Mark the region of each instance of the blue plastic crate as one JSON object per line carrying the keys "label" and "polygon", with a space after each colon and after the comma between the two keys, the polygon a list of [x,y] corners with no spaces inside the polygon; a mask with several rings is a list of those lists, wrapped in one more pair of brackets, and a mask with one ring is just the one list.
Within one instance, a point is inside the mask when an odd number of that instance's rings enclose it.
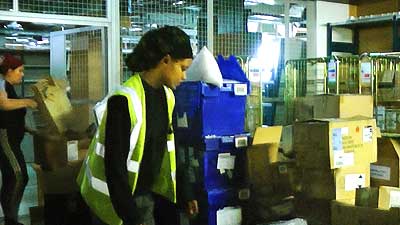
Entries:
{"label": "blue plastic crate", "polygon": [[175,115],[174,124],[177,132],[188,138],[195,139],[199,139],[208,135],[215,135],[220,136],[240,133],[244,133],[246,94],[247,92],[237,90],[246,88],[246,83],[224,83],[221,88],[198,81],[199,82],[185,82],[178,86],[175,92],[176,101],[175,108]]}
{"label": "blue plastic crate", "polygon": [[[204,152],[203,161],[204,165],[199,165],[204,168],[203,182],[206,190],[210,190],[218,188],[226,188],[237,187],[245,183],[245,157],[246,155],[244,150],[238,150],[217,152],[213,151]],[[226,159],[222,154],[229,154],[231,156],[235,156],[233,169],[225,169],[224,173],[221,173],[221,169],[218,169],[218,160],[219,156],[221,161]],[[229,157],[228,155],[224,155],[227,157]]]}

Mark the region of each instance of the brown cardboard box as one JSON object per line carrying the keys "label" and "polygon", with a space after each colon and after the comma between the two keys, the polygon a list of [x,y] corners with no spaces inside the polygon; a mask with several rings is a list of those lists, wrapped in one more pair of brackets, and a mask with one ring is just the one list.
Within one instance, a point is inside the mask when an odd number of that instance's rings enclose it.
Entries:
{"label": "brown cardboard box", "polygon": [[309,198],[331,200],[335,200],[354,203],[355,197],[356,188],[365,187],[370,187],[370,171],[369,164],[362,164],[355,166],[349,167],[345,167],[337,169],[332,170],[328,169],[323,170],[311,169],[302,169],[303,176],[302,183],[302,192],[305,196]]}
{"label": "brown cardboard box", "polygon": [[34,150],[34,162],[41,165],[42,168],[46,170],[53,170],[65,167],[69,161],[77,160],[84,151],[77,149],[87,149],[89,145],[90,140],[86,137],[80,135],[73,137],[77,139],[69,138],[65,136],[57,135],[53,135],[42,133],[37,133],[33,136]]}
{"label": "brown cardboard box", "polygon": [[68,129],[65,126],[65,120],[69,115],[72,111],[72,106],[66,94],[66,90],[58,86],[54,79],[49,78],[38,81],[36,84],[32,85],[32,89],[34,93],[34,98],[38,104],[38,109],[40,113],[40,121],[37,121],[38,129],[42,128],[47,130],[50,134],[52,132],[60,134],[64,133]]}
{"label": "brown cardboard box", "polygon": [[255,132],[253,142],[251,146],[249,146],[246,152],[247,156],[247,171],[249,182],[253,185],[257,187],[261,187],[267,184],[271,184],[272,172],[270,168],[271,163],[277,162],[278,156],[278,149],[282,131],[282,126],[274,126],[272,127],[258,127]]}
{"label": "brown cardboard box", "polygon": [[60,80],[56,80],[50,77],[46,79],[41,80],[32,86],[35,100],[38,102],[38,111],[34,116],[36,128],[37,130],[54,135],[66,135],[64,134],[71,131],[76,132],[82,132],[88,128],[90,124],[94,122],[92,110],[92,104],[79,102],[72,105],[66,93],[66,81]]}
{"label": "brown cardboard box", "polygon": [[349,118],[347,119],[323,119],[306,122],[295,123],[294,128],[294,149],[296,153],[296,158],[298,165],[304,168],[321,168],[325,169],[330,168],[332,169],[356,165],[362,165],[366,162],[377,162],[377,133],[376,124],[374,119]]}
{"label": "brown cardboard box", "polygon": [[79,160],[68,162],[67,166],[58,169],[53,171],[47,171],[43,170],[39,164],[32,163],[32,166],[35,171],[37,175],[38,181],[38,188],[45,194],[62,194],[76,192],[80,190],[76,182],[76,178],[80,170],[83,160]]}
{"label": "brown cardboard box", "polygon": [[382,209],[399,208],[400,206],[400,188],[384,186],[380,186],[379,189],[379,193],[378,208]]}
{"label": "brown cardboard box", "polygon": [[304,197],[305,196],[298,195],[295,199],[295,216],[298,217],[306,219],[307,223],[307,224],[314,225],[326,225],[330,224],[331,216],[331,209],[330,202],[332,201],[317,199],[312,199]]}
{"label": "brown cardboard box", "polygon": [[376,163],[371,163],[371,186],[376,187],[383,186],[387,186],[400,187],[400,181],[399,176],[400,166],[399,162],[400,158],[400,144],[397,139],[385,138],[378,138],[378,159]]}
{"label": "brown cardboard box", "polygon": [[331,222],[332,225],[400,225],[400,208],[393,208],[390,210],[385,210],[373,208],[356,206],[349,204],[344,204],[336,201],[332,201],[331,208],[332,221]]}
{"label": "brown cardboard box", "polygon": [[373,99],[371,95],[319,95],[315,96],[311,96],[296,98],[295,103],[295,121],[304,121],[316,118],[347,118],[357,116],[361,116],[369,118],[373,118]]}
{"label": "brown cardboard box", "polygon": [[357,188],[356,191],[355,205],[358,206],[365,207],[378,208],[378,203],[379,189],[375,187],[367,187],[363,188]]}
{"label": "brown cardboard box", "polygon": [[296,166],[296,162],[294,161],[292,162],[278,162],[271,165],[272,172],[272,176],[274,189],[274,193],[280,193],[285,195],[289,195],[293,194],[298,191],[299,191],[300,187],[301,179],[301,174]]}

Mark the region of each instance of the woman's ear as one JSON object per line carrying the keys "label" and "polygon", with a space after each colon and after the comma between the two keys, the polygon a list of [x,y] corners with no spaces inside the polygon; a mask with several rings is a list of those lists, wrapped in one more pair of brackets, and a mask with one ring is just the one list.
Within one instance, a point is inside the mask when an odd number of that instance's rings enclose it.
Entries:
{"label": "woman's ear", "polygon": [[169,64],[170,63],[172,59],[170,55],[169,54],[165,55],[162,59],[162,62],[166,64]]}

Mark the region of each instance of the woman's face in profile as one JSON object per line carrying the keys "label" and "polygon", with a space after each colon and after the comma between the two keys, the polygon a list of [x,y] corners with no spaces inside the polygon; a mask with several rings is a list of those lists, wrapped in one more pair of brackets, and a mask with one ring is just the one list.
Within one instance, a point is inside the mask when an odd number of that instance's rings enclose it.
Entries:
{"label": "woman's face in profile", "polygon": [[163,83],[167,86],[172,89],[176,89],[176,87],[180,85],[180,83],[186,79],[186,71],[190,66],[191,65],[193,60],[190,58],[185,59],[175,60],[169,57],[169,60],[165,63],[165,67],[163,71]]}
{"label": "woman's face in profile", "polygon": [[22,65],[20,66],[13,70],[14,69],[9,69],[6,74],[5,77],[5,78],[9,83],[13,85],[18,84],[20,84],[24,75],[24,66]]}

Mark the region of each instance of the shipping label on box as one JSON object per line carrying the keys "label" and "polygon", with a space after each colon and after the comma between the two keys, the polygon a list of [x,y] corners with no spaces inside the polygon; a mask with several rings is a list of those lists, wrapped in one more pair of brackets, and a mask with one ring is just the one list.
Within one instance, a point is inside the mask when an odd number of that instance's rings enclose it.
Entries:
{"label": "shipping label on box", "polygon": [[371,164],[371,178],[379,179],[387,181],[390,181],[390,173],[391,169],[390,167],[377,165]]}

